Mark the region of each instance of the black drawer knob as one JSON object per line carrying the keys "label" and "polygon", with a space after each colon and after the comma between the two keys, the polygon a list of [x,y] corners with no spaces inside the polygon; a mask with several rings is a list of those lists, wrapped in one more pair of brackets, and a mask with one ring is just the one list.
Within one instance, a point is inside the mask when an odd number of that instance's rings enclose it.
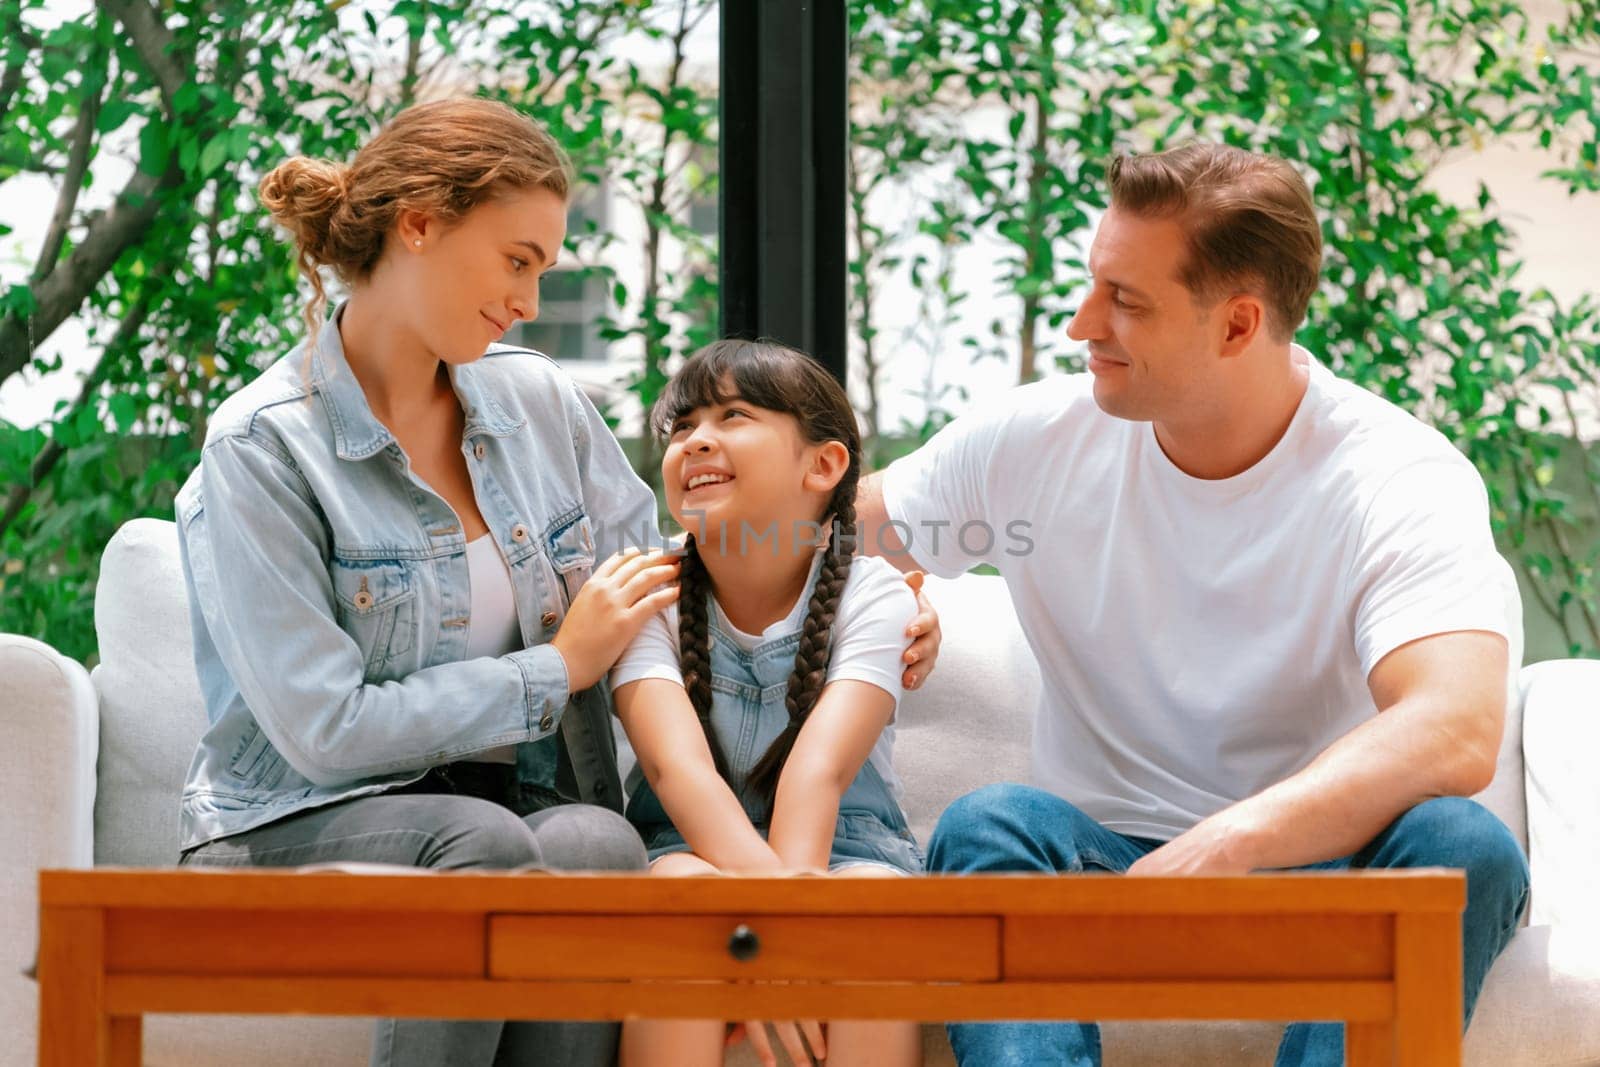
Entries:
{"label": "black drawer knob", "polygon": [[734,959],[743,962],[754,958],[760,953],[760,940],[756,933],[748,926],[740,923],[733,931],[728,942],[728,951]]}

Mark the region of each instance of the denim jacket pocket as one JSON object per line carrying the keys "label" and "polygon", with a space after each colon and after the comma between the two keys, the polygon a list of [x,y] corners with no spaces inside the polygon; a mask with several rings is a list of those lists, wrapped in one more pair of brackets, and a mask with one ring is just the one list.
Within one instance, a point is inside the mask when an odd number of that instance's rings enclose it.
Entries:
{"label": "denim jacket pocket", "polygon": [[593,571],[595,564],[595,548],[590,520],[579,511],[575,516],[552,528],[547,538],[547,557],[561,587],[566,607],[570,604]]}
{"label": "denim jacket pocket", "polygon": [[405,564],[399,561],[362,561],[334,559],[330,571],[337,602],[338,624],[355,640],[363,655],[365,674],[369,679],[390,661],[409,652],[413,644],[415,593]]}
{"label": "denim jacket pocket", "polygon": [[271,790],[281,782],[287,769],[286,763],[256,722],[250,721],[239,740],[229,763],[229,772],[248,788]]}

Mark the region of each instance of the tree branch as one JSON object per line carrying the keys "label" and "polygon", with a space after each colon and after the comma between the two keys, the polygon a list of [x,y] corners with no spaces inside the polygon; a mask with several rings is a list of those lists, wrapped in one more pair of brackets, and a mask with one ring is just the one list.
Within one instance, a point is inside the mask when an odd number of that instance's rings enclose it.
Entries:
{"label": "tree branch", "polygon": [[58,263],[32,291],[36,311],[27,317],[13,311],[0,318],[0,384],[31,361],[35,339],[43,340],[76,311],[102,277],[126,250],[136,242],[161,208],[160,191],[177,183],[180,174],[174,165],[163,176],[153,177],[141,171],[135,173],[109,210],[92,215],[87,234],[67,259]]}
{"label": "tree branch", "polygon": [[12,100],[22,81],[25,60],[20,54],[7,63],[0,75],[0,126],[3,126]]}
{"label": "tree branch", "polygon": [[1570,649],[1576,644],[1564,612],[1550,598],[1542,588],[1541,580],[1525,560],[1519,560],[1519,566],[1527,580],[1527,586],[1548,616],[1555,621],[1562,633],[1565,643],[1564,650]]}
{"label": "tree branch", "polygon": [[428,8],[426,0],[422,0],[419,6],[418,21],[409,27],[406,62],[400,85],[400,108],[408,107],[415,101],[423,39],[425,33]]}
{"label": "tree branch", "polygon": [[[87,377],[74,403],[59,422],[69,422],[94,401],[96,392],[127,346],[135,340],[148,315],[149,307],[148,297],[141,295],[123,317],[116,331]],[[0,511],[0,537],[11,526],[43,480],[68,450],[56,439],[51,439],[37,454],[31,466],[28,479],[10,490]]]}
{"label": "tree branch", "polygon": [[879,369],[873,331],[875,288],[872,280],[880,247],[879,232],[867,219],[867,198],[881,180],[882,171],[875,171],[869,178],[859,161],[856,144],[847,149],[848,222],[854,232],[861,270],[853,280],[854,293],[860,304],[857,333],[863,347],[863,376],[867,392],[867,405],[864,413],[874,467],[880,458],[880,403],[878,393]]}
{"label": "tree branch", "polygon": [[1600,519],[1600,469],[1596,469],[1595,456],[1584,440],[1580,431],[1580,420],[1569,392],[1563,390],[1558,392],[1569,424],[1567,435],[1576,447],[1583,474],[1596,508],[1596,517]]}
{"label": "tree branch", "polygon": [[15,93],[20,88],[23,77],[27,51],[39,46],[39,40],[27,31],[21,19],[20,8],[8,5],[3,23],[0,27],[13,42],[13,47],[19,44],[24,47],[12,53],[0,74],[0,126],[3,126]]}
{"label": "tree branch", "polygon": [[83,92],[77,123],[73,131],[68,160],[62,179],[54,212],[30,280],[30,285],[36,285],[52,271],[63,246],[82,187],[93,145],[96,120],[105,86],[104,76],[94,72],[100,67],[97,50],[89,69],[85,70]]}
{"label": "tree branch", "polygon": [[616,7],[613,5],[603,10],[597,19],[593,31],[574,48],[570,58],[559,67],[534,96],[531,102],[539,106],[546,106],[548,95],[557,88],[583,58],[591,53],[616,14]]}
{"label": "tree branch", "polygon": [[1576,592],[1581,585],[1578,571],[1579,565],[1578,558],[1557,521],[1547,515],[1542,521],[1557,549],[1570,586],[1574,591],[1572,602],[1578,607],[1579,615],[1585,624],[1596,647],[1600,649],[1600,621],[1589,602]]}
{"label": "tree branch", "polygon": [[159,13],[145,0],[97,0],[102,10],[111,16],[125,28],[136,51],[157,82],[168,117],[176,118],[175,96],[186,82],[185,70],[188,64],[177,48],[176,40],[164,24]]}

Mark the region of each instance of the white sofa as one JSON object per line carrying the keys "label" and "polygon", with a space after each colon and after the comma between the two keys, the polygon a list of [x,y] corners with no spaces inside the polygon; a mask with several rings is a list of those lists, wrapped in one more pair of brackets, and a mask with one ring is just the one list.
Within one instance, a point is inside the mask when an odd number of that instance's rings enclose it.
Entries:
{"label": "white sofa", "polygon": [[[107,547],[95,606],[101,662],[91,675],[37,640],[0,634],[0,856],[0,1066],[23,1067],[36,1061],[36,988],[24,975],[36,947],[36,870],[97,864],[156,866],[175,862],[178,790],[205,718],[191,662],[191,642],[173,525],[155,519],[126,524]],[[1473,1067],[1600,1064],[1600,848],[1600,662],[1558,661],[1526,667],[1515,682],[1498,776],[1482,798],[1530,849],[1534,888],[1530,916],[1490,975],[1466,1043],[1466,1062]],[[929,581],[929,594],[941,610],[946,641],[939,668],[927,688],[908,699],[901,712],[899,755],[915,829],[924,842],[938,814],[953,798],[990,781],[1025,780],[1030,712],[1040,683],[1000,579],[969,576],[951,582]],[[367,1020],[154,1017],[146,1025],[147,1064],[239,1067],[365,1064]],[[1270,1064],[1279,1026],[1236,1023],[1109,1024],[1105,1037],[1107,1067]],[[929,1063],[950,1063],[949,1050],[937,1028],[928,1027]]]}

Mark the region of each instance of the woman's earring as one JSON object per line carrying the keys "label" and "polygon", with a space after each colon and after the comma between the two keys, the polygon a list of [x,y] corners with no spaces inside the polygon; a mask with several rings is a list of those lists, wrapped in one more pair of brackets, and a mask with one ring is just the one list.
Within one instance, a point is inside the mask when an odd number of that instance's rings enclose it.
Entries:
{"label": "woman's earring", "polygon": [[414,246],[421,247],[422,243],[421,239],[414,239]]}

